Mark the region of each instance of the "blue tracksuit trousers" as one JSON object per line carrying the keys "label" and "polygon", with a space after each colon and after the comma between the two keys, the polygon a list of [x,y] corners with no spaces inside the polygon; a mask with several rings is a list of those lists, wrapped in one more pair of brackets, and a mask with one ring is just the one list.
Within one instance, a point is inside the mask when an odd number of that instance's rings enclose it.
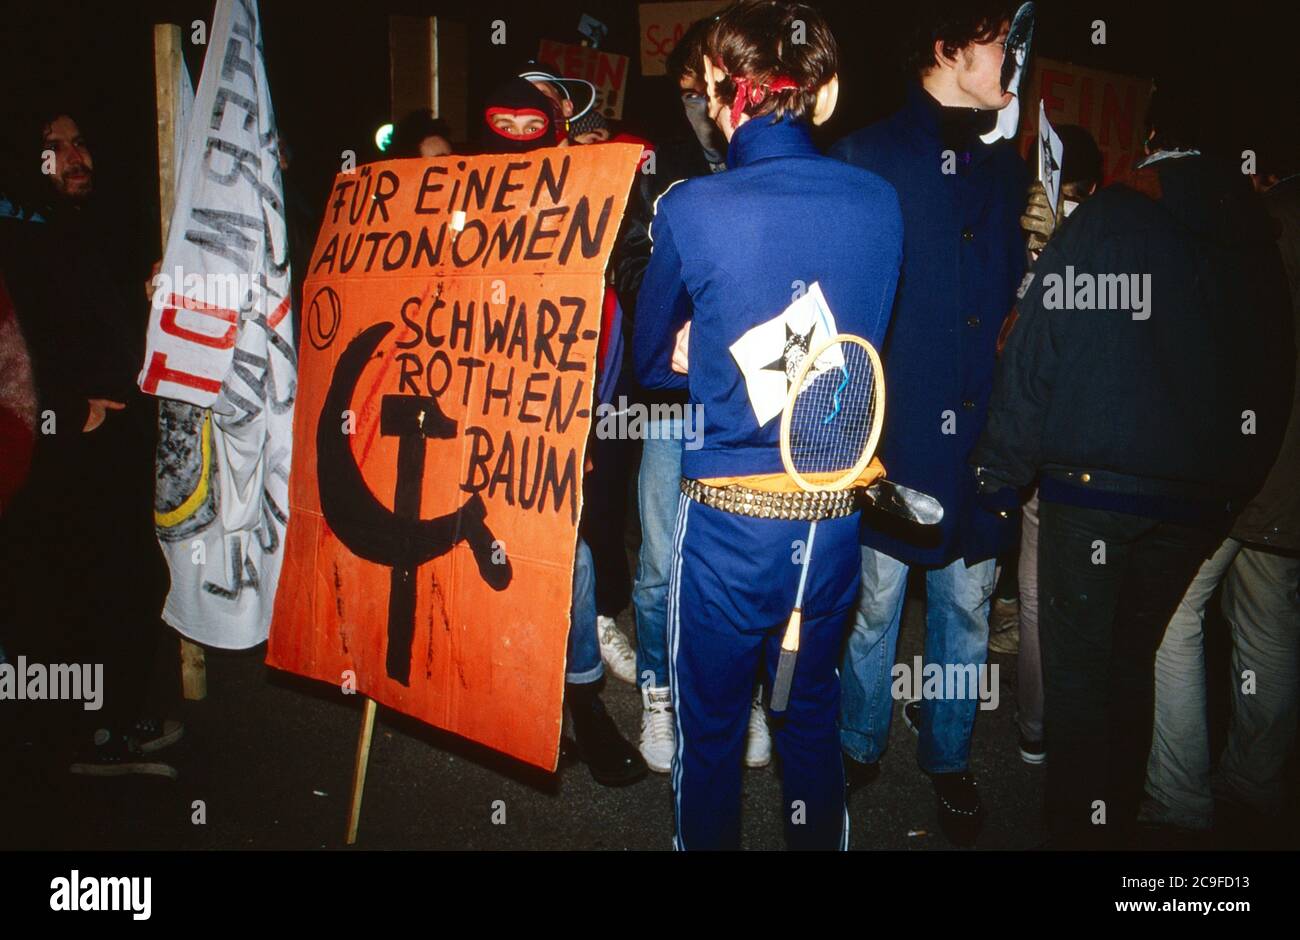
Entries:
{"label": "blue tracksuit trousers", "polygon": [[[672,769],[676,816],[676,849],[739,849],[740,843],[741,775],[754,675],[762,662],[770,690],[784,632],[795,600],[809,522],[746,518],[680,497],[668,602],[670,680],[677,727],[677,747]],[[858,513],[818,523],[804,594],[801,640],[788,709],[769,721],[782,769],[787,844],[791,849],[847,849],[848,821],[837,720],[840,694],[837,664],[859,584]]]}

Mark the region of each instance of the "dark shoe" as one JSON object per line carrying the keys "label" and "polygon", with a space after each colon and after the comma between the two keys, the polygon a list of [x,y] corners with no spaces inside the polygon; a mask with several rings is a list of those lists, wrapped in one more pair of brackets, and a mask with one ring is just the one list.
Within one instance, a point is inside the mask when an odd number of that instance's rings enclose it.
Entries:
{"label": "dark shoe", "polygon": [[1044,743],[1040,741],[1031,741],[1022,734],[1019,738],[1019,752],[1023,762],[1033,765],[1040,765],[1046,762],[1046,752]]}
{"label": "dark shoe", "polygon": [[846,785],[846,801],[859,791],[864,789],[876,780],[880,773],[880,767],[878,762],[860,762],[846,753],[842,752],[842,756]]}
{"label": "dark shoe", "polygon": [[921,715],[921,700],[914,700],[906,703],[903,710],[903,719],[906,726],[915,734],[920,737]]}
{"label": "dark shoe", "polygon": [[951,843],[961,847],[968,847],[973,845],[982,827],[984,811],[972,773],[961,772],[930,774],[937,798],[940,828]]}
{"label": "dark shoe", "polygon": [[166,747],[180,740],[184,732],[184,726],[180,721],[169,719],[163,720],[152,718],[145,718],[135,722],[127,731],[127,737],[137,745],[140,753],[151,753]]}
{"label": "dark shoe", "polygon": [[124,736],[114,735],[106,729],[100,729],[94,736],[94,745],[82,753],[69,767],[70,773],[97,776],[118,776],[130,774],[153,775],[176,779],[178,774],[175,768],[167,764],[145,759],[137,747]]}
{"label": "dark shoe", "polygon": [[648,767],[638,750],[623,737],[598,696],[590,686],[567,684],[566,691],[579,758],[587,764],[594,779],[603,786],[622,786],[641,780],[648,772]]}

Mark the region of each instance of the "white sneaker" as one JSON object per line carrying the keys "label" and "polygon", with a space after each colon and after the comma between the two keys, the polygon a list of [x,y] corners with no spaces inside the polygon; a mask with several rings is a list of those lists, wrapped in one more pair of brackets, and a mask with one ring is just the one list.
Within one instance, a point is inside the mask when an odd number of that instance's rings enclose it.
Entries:
{"label": "white sneaker", "polygon": [[670,771],[675,748],[675,721],[672,709],[669,687],[643,687],[642,691],[643,705],[640,752],[648,767],[656,773],[666,773]]}
{"label": "white sneaker", "polygon": [[771,760],[771,740],[764,707],[758,698],[752,702],[748,727],[744,762],[747,767],[758,768],[767,766]]}
{"label": "white sneaker", "polygon": [[636,655],[628,639],[618,628],[614,619],[607,616],[597,616],[597,630],[602,660],[615,677],[629,684],[636,685]]}

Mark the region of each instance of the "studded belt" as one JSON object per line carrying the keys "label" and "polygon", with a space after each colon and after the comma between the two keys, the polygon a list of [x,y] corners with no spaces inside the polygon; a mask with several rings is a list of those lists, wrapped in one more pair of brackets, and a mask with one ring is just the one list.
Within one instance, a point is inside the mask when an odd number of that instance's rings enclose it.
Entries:
{"label": "studded belt", "polygon": [[851,514],[856,509],[853,490],[833,492],[771,492],[755,490],[736,485],[714,487],[693,479],[683,478],[680,487],[682,493],[692,500],[713,508],[741,515],[780,520],[809,521],[837,518]]}

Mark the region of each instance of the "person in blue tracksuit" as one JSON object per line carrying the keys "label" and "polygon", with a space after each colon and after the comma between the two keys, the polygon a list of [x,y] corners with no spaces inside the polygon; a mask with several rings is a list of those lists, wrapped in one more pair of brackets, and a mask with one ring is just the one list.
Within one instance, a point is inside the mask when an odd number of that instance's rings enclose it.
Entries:
{"label": "person in blue tracksuit", "polygon": [[[678,737],[672,767],[678,850],[739,848],[742,757],[755,671],[763,662],[770,683],[795,597],[810,517],[768,518],[741,513],[729,497],[746,492],[758,502],[785,497],[798,501],[782,468],[778,433],[791,370],[820,334],[851,331],[878,346],[888,325],[902,254],[902,219],[891,186],[869,173],[820,156],[810,137],[810,124],[830,116],[838,93],[836,44],[819,12],[801,3],[739,3],[723,12],[706,39],[704,64],[711,114],[729,141],[726,173],[679,182],[660,199],[650,231],[654,249],[639,295],[632,350],[639,379],[647,388],[685,388],[704,416],[702,447],[684,451],[669,598],[669,670]],[[849,506],[836,518],[820,517],[803,600],[801,643],[788,709],[772,721],[775,744],[782,762],[787,842],[793,848],[847,848],[848,827],[837,725],[839,686],[836,667],[847,618],[858,596],[858,516]],[[824,296],[832,322],[809,322],[794,301],[815,288]],[[807,43],[778,45],[798,19],[804,26]]]}
{"label": "person in blue tracksuit", "polygon": [[[927,586],[925,664],[936,664],[948,674],[970,675],[987,661],[988,617],[997,554],[1014,538],[1014,520],[980,505],[969,456],[983,428],[992,387],[998,332],[1012,307],[1025,265],[1025,244],[1017,222],[1027,199],[1028,173],[1011,140],[993,138],[994,115],[1014,99],[1002,87],[1001,72],[1012,5],[964,0],[929,0],[912,58],[917,75],[901,111],[836,143],[829,155],[878,174],[894,185],[903,211],[905,248],[900,288],[883,356],[888,403],[879,453],[893,480],[935,496],[945,509],[938,537],[924,542],[877,527],[863,527],[862,595],[845,656],[842,737],[851,782],[868,782],[887,743],[892,713],[892,673],[909,567],[923,569]],[[935,786],[940,826],[952,841],[966,845],[978,835],[984,812],[968,760],[978,701],[968,684],[905,706],[904,717],[919,735],[918,761]]]}

